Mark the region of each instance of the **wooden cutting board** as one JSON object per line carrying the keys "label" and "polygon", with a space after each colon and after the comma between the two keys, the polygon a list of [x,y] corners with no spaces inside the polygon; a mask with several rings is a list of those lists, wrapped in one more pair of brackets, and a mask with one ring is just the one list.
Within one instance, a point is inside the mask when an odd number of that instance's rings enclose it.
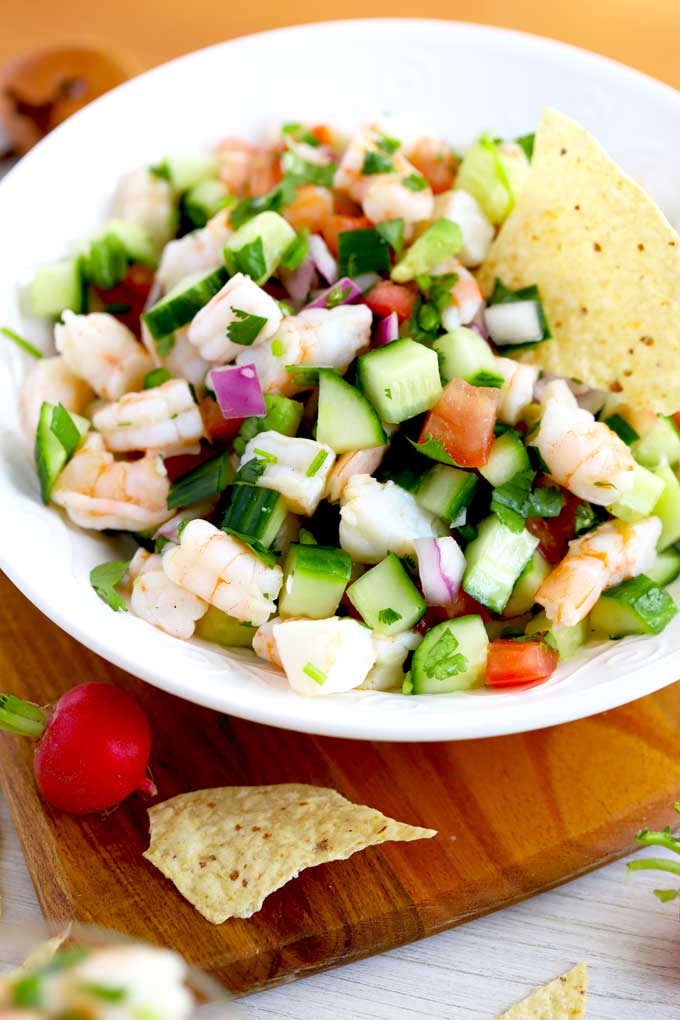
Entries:
{"label": "wooden cutting board", "polygon": [[44,809],[33,786],[30,743],[5,734],[0,737],[0,777],[45,915],[96,923],[174,947],[238,994],[385,950],[507,905],[609,861],[631,849],[635,830],[643,823],[656,827],[678,820],[671,807],[680,797],[680,684],[625,707],[586,720],[525,735],[460,743],[414,744],[367,743],[307,736],[252,724],[183,702],[123,674],[60,632],[0,576],[0,684],[3,690],[46,704],[74,683],[90,680],[115,682],[134,692],[151,718],[155,739],[152,767],[162,800],[179,792],[217,785],[304,782],[332,786],[356,802],[369,804],[396,818],[440,830],[434,840],[370,848],[346,861],[318,866],[269,897],[259,915],[215,927],[206,922],[141,855],[148,842],[146,804],[137,796],[107,817],[71,818]]}

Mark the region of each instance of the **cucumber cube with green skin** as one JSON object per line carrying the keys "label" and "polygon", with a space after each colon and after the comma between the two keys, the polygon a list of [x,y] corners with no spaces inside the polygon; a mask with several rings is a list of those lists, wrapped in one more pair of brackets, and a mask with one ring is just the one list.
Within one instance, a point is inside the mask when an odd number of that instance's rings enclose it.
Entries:
{"label": "cucumber cube with green skin", "polygon": [[656,468],[653,473],[664,482],[664,488],[652,512],[662,521],[662,532],[657,545],[657,550],[662,551],[680,540],[680,483],[671,468],[667,465],[663,465]]}
{"label": "cucumber cube with green skin", "polygon": [[148,328],[154,340],[158,341],[190,322],[201,308],[208,303],[227,281],[228,275],[225,267],[220,267],[207,274],[200,273],[191,275],[182,280],[159,301],[142,315],[142,319]]}
{"label": "cucumber cube with green skin", "polygon": [[379,633],[391,635],[410,629],[420,620],[426,610],[426,604],[398,557],[392,552],[385,559],[362,575],[347,589],[347,595],[368,626]]}
{"label": "cucumber cube with green skin", "polygon": [[454,378],[460,378],[472,385],[494,385],[499,387],[503,386],[504,378],[497,372],[495,356],[486,341],[474,330],[461,326],[440,337],[433,343],[432,348],[438,355],[441,378],[444,386]]}
{"label": "cucumber cube with green skin", "polygon": [[256,628],[236,620],[215,607],[210,606],[205,614],[196,624],[195,636],[203,640],[220,645],[227,648],[238,647],[251,647]]}
{"label": "cucumber cube with green skin", "polygon": [[619,638],[630,635],[644,635],[659,634],[677,613],[677,606],[669,594],[644,575],[639,575],[608,590],[600,598],[590,613],[591,628],[598,633],[605,634],[611,638]]}
{"label": "cucumber cube with green skin", "polygon": [[[227,503],[219,527],[249,536],[267,548],[271,546],[279,532],[288,514],[288,507],[280,493],[265,487],[242,484],[233,484],[221,502]],[[219,518],[222,507],[218,504],[216,514]]]}
{"label": "cucumber cube with green skin", "polygon": [[467,150],[458,170],[455,187],[466,191],[474,197],[489,220],[496,225],[502,223],[514,206],[514,193],[507,169],[492,138],[482,137]]}
{"label": "cucumber cube with green skin", "polygon": [[516,582],[539,543],[538,539],[525,529],[515,533],[492,514],[481,522],[477,536],[468,545],[465,551],[467,565],[462,585],[465,592],[494,612],[502,613],[509,600]]}
{"label": "cucumber cube with green skin", "polygon": [[240,227],[229,239],[224,249],[225,261],[232,275],[239,269],[245,273],[245,269],[239,264],[239,253],[244,248],[260,241],[264,263],[263,271],[257,276],[253,273],[248,274],[260,285],[267,281],[277,268],[285,252],[296,236],[295,231],[283,217],[272,211],[265,211],[255,216]]}
{"label": "cucumber cube with green skin", "polygon": [[397,424],[432,408],[442,394],[437,355],[434,351],[406,337],[369,352],[357,360],[357,380],[361,389],[376,410],[381,421]]}
{"label": "cucumber cube with green skin", "polygon": [[140,224],[125,220],[113,219],[106,223],[102,229],[96,232],[92,239],[94,241],[108,237],[115,237],[122,245],[125,250],[130,261],[137,262],[152,266],[156,264],[156,256],[153,242],[147,228]]}
{"label": "cucumber cube with green skin", "polygon": [[546,633],[551,634],[555,641],[561,662],[566,660],[574,655],[588,640],[588,626],[586,618],[570,626],[564,626],[553,623],[547,618],[547,614],[543,611],[531,619],[524,630],[527,635]]}
{"label": "cucumber cube with green skin", "polygon": [[480,473],[494,488],[505,484],[519,472],[531,467],[529,456],[519,433],[513,430],[509,430],[495,439],[487,463],[479,468]]}
{"label": "cucumber cube with green skin", "polygon": [[672,583],[680,574],[680,551],[674,547],[670,547],[665,550],[658,553],[654,566],[646,572],[646,575],[659,586],[663,587]]}
{"label": "cucumber cube with green skin", "polygon": [[319,383],[320,381],[316,440],[330,446],[336,454],[379,447],[386,443],[387,437],[376,412],[364,395],[334,371],[326,369],[319,369]]}
{"label": "cucumber cube with green skin", "polygon": [[[55,415],[59,407],[44,401],[41,406],[35,440],[34,453],[43,502],[48,503],[54,484],[65,465],[75,451],[73,445],[70,450],[65,447],[55,432],[56,424]],[[91,423],[86,419],[73,413],[67,412],[59,405],[63,414],[76,431],[71,430],[76,444],[83,438],[89,429]]]}
{"label": "cucumber cube with green skin", "polygon": [[513,587],[511,596],[502,612],[505,617],[512,617],[519,616],[530,611],[535,602],[535,595],[542,583],[552,571],[552,567],[537,549],[536,549]]}
{"label": "cucumber cube with green skin", "polygon": [[659,416],[655,427],[644,437],[633,443],[631,449],[636,460],[645,467],[653,468],[662,464],[667,463],[674,467],[680,464],[680,434],[673,420],[664,416]]}
{"label": "cucumber cube with green skin", "polygon": [[37,269],[29,289],[28,302],[31,314],[42,317],[58,318],[65,309],[80,313],[84,308],[85,289],[81,257],[73,257]]}
{"label": "cucumber cube with green skin", "polygon": [[213,157],[194,154],[192,155],[171,155],[166,157],[161,165],[172,185],[177,192],[183,192],[210,178],[216,178],[218,173],[219,165],[217,160]]}
{"label": "cucumber cube with green skin", "polygon": [[279,603],[279,616],[284,617],[304,617],[312,619],[325,619],[335,615],[346,587],[350,579],[352,564],[349,554],[337,548],[325,547],[314,544],[291,544],[283,565],[284,576]]}
{"label": "cucumber cube with green skin", "polygon": [[392,269],[391,278],[397,282],[406,282],[420,275],[425,274],[456,254],[462,248],[463,238],[459,225],[447,219],[439,219],[432,223],[426,229],[409,248],[403,257]]}
{"label": "cucumber cube with green skin", "polygon": [[609,511],[613,516],[628,522],[635,522],[649,516],[653,511],[664,489],[664,481],[648,469],[637,463],[634,470],[632,488],[626,492],[613,504],[608,507]]}
{"label": "cucumber cube with green skin", "polygon": [[477,615],[469,615],[440,623],[429,630],[413,655],[411,677],[414,694],[441,694],[471,689],[484,685],[489,639],[481,617]]}
{"label": "cucumber cube with green skin", "polygon": [[457,526],[465,522],[467,508],[471,502],[478,484],[477,476],[472,472],[436,463],[425,475],[415,493],[416,500],[420,505],[452,526]]}
{"label": "cucumber cube with green skin", "polygon": [[196,228],[202,228],[215,215],[222,209],[234,202],[227,189],[218,179],[208,179],[200,182],[192,187],[186,194],[183,201],[184,209],[187,216]]}
{"label": "cucumber cube with green skin", "polygon": [[264,399],[266,414],[262,416],[253,416],[245,418],[234,443],[234,450],[239,456],[243,455],[247,443],[261,432],[274,431],[289,437],[295,436],[301,423],[304,410],[304,405],[298,401],[278,395],[270,394],[265,394]]}

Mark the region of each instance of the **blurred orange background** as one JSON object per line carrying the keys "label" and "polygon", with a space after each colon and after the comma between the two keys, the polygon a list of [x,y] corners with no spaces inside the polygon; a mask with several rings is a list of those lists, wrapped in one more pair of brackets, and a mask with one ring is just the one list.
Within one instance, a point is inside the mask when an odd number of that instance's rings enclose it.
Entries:
{"label": "blurred orange background", "polygon": [[94,0],[1,0],[0,62],[33,48],[63,43],[86,42],[108,47],[121,57],[132,73],[191,50],[232,37],[292,23],[367,16],[416,16],[466,20],[505,26],[549,36],[606,54],[680,88],[680,65],[676,44],[680,36],[680,0],[511,0],[421,0],[417,4],[403,0],[376,0],[371,5],[357,0],[345,0],[341,8],[323,7],[311,0],[299,0],[292,6],[268,0],[233,5],[215,0],[117,0],[111,3]]}

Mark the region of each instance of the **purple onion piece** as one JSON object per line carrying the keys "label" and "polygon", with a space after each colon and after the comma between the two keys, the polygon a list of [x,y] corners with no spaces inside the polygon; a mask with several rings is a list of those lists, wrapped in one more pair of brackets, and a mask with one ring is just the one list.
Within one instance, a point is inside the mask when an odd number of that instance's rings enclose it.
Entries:
{"label": "purple onion piece", "polygon": [[540,403],[545,386],[550,382],[557,380],[562,380],[576,398],[578,405],[595,416],[603,407],[609,395],[607,392],[592,388],[583,383],[579,383],[555,373],[544,371],[534,386],[534,399]]}
{"label": "purple onion piece", "polygon": [[241,366],[227,366],[213,369],[208,373],[209,383],[214,392],[221,411],[226,420],[256,416],[265,416],[266,410],[262,390],[255,366],[249,364]]}
{"label": "purple onion piece", "polygon": [[399,325],[397,313],[393,311],[387,316],[380,320],[375,330],[373,341],[373,346],[378,347],[386,345],[398,339],[399,335]]}
{"label": "purple onion piece", "polygon": [[215,506],[215,502],[206,500],[195,504],[182,510],[161,525],[152,536],[153,541],[162,536],[174,542],[178,541],[177,531],[179,526],[183,521],[209,517],[213,513]]}
{"label": "purple onion piece", "polygon": [[337,262],[331,253],[324,239],[319,234],[313,234],[308,238],[309,251],[309,255],[316,269],[321,277],[329,284],[334,284],[338,278],[338,266]]}
{"label": "purple onion piece", "polygon": [[418,560],[418,567],[424,599],[430,605],[447,605],[454,600],[459,589],[465,568],[465,559],[455,540],[451,536],[437,539],[429,538],[416,539],[414,545]]}
{"label": "purple onion piece", "polygon": [[312,259],[308,256],[296,270],[279,269],[278,275],[293,302],[297,305],[301,305],[307,297],[314,283],[315,277],[315,265]]}
{"label": "purple onion piece", "polygon": [[338,282],[323,292],[310,303],[306,305],[304,310],[314,308],[322,308],[326,309],[356,302],[362,295],[362,291],[350,277],[342,277]]}

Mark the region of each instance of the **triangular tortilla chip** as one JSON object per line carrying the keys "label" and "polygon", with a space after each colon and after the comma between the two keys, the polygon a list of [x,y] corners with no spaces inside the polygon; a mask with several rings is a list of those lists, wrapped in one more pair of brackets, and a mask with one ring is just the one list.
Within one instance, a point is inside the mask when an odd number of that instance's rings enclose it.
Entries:
{"label": "triangular tortilla chip", "polygon": [[585,129],[555,110],[547,109],[543,114],[536,137],[531,171],[514,208],[493,244],[478,277],[487,296],[497,276],[512,289],[537,283],[554,338],[539,345],[521,359],[560,375],[577,378],[594,387],[619,392],[632,404],[651,407],[660,414],[680,411],[680,239],[650,196],[618,167]]}
{"label": "triangular tortilla chip", "polygon": [[499,1017],[498,1020],[581,1020],[584,1016],[585,1012],[587,985],[587,968],[585,963],[580,963],[564,975],[537,989],[533,993]]}
{"label": "triangular tortilla chip", "polygon": [[151,843],[145,855],[209,921],[218,925],[231,917],[247,918],[260,909],[265,898],[311,865],[344,859],[369,846],[395,840],[411,841],[436,835],[435,831],[399,823],[370,808],[350,803],[335,790],[300,784],[285,784],[266,786],[214,788],[181,795],[149,809]]}

